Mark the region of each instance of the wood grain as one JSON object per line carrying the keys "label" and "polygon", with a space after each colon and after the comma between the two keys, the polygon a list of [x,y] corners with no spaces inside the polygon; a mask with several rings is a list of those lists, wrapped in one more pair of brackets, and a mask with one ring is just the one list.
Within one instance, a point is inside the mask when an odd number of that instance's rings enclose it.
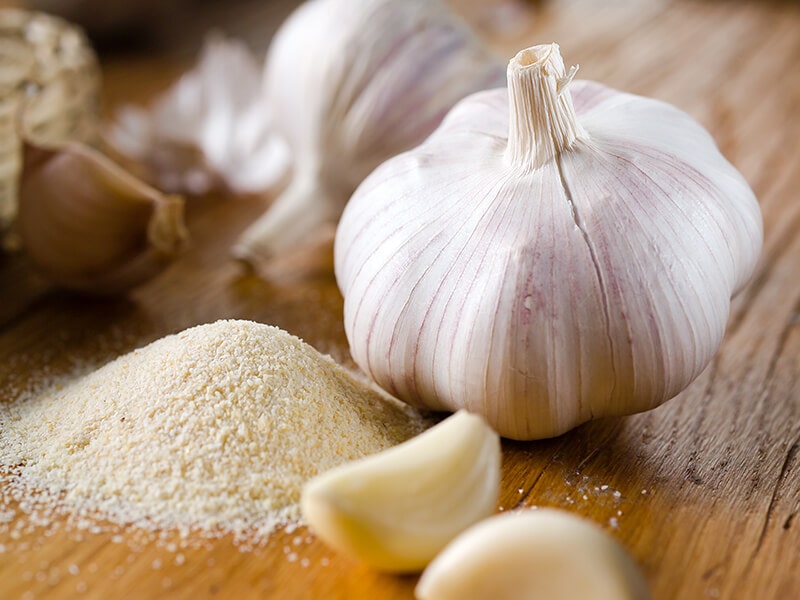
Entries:
{"label": "wood grain", "polygon": [[[627,418],[593,422],[551,441],[504,444],[502,507],[559,506],[594,519],[625,545],[644,568],[655,598],[800,598],[800,201],[800,71],[800,9],[796,3],[623,1],[600,3],[582,0],[538,3],[535,9],[511,2],[463,0],[453,3],[503,55],[510,56],[523,45],[558,40],[567,62],[581,64],[580,76],[669,101],[690,112],[710,130],[724,152],[752,184],[763,209],[766,235],[762,260],[753,281],[735,301],[726,337],[711,366],[682,394],[657,410]],[[193,249],[157,279],[123,299],[101,301],[78,298],[42,285],[18,259],[0,259],[0,378],[22,380],[44,370],[66,370],[77,360],[99,362],[162,335],[217,318],[248,318],[281,326],[351,367],[341,321],[342,303],[325,254],[285,267],[282,274],[268,281],[244,272],[226,253],[238,233],[264,208],[258,199],[192,199],[188,210]],[[0,596],[4,598],[210,597],[411,599],[415,578],[382,576],[331,552],[305,530],[276,534],[264,548],[240,553],[228,539],[177,552],[153,543],[131,548],[133,537],[60,531],[49,537],[41,530],[15,535],[13,522],[0,529]],[[182,60],[163,55],[109,60],[105,63],[108,104],[148,98],[178,73]],[[261,46],[291,3],[244,3],[250,10],[224,13],[229,30]],[[206,25],[198,12],[191,30],[200,32]],[[181,40],[182,48],[198,43],[194,38]],[[218,5],[209,19],[222,19]]]}

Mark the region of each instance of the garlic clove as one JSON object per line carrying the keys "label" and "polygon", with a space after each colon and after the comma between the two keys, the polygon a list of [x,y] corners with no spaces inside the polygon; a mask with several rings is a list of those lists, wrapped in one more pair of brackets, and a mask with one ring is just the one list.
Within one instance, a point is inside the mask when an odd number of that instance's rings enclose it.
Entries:
{"label": "garlic clove", "polygon": [[334,251],[335,274],[344,298],[345,330],[354,360],[377,384],[411,405],[438,410],[467,409],[482,415],[499,434],[518,440],[557,436],[588,420],[650,410],[684,390],[710,362],[722,339],[733,296],[753,273],[762,244],[762,221],[758,203],[746,181],[720,153],[709,134],[687,114],[664,103],[573,79],[575,70],[566,70],[555,43],[526,49],[509,61],[507,88],[480,92],[462,100],[421,146],[386,161],[361,184],[348,203],[337,228]]}
{"label": "garlic clove", "polygon": [[564,511],[551,509],[507,513],[487,519],[468,529],[450,543],[431,563],[421,577],[415,591],[417,600],[514,600],[521,598],[532,600],[572,600],[582,598],[597,600],[647,600],[650,596],[645,579],[635,563],[618,543],[594,524]]}
{"label": "garlic clove", "polygon": [[270,46],[264,72],[267,106],[273,118],[275,131],[289,144],[294,166],[291,185],[250,229],[245,231],[234,252],[241,259],[257,263],[301,245],[321,225],[336,223],[351,192],[383,160],[420,143],[440,122],[446,111],[462,98],[473,91],[504,85],[503,65],[442,0],[313,0],[303,3],[278,30]]}
{"label": "garlic clove", "polygon": [[420,570],[459,532],[493,512],[499,495],[501,458],[499,438],[480,417],[461,411],[408,442],[362,460],[342,466],[321,475],[307,484],[302,494],[301,509],[312,529],[332,547],[377,569],[395,572],[411,572]]}
{"label": "garlic clove", "polygon": [[20,186],[18,228],[22,244],[32,263],[52,281],[68,288],[100,294],[117,293],[141,283],[157,274],[185,247],[188,237],[183,218],[183,201],[180,197],[164,195],[133,177],[95,150],[77,143],[69,143],[57,149],[48,149],[28,142],[25,147],[23,173]]}

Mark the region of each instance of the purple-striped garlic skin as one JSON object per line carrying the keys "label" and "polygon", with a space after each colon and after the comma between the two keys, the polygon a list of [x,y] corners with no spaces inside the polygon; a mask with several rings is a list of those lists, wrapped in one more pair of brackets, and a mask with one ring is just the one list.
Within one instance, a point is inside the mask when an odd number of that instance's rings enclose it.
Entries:
{"label": "purple-striped garlic skin", "polygon": [[355,362],[383,388],[412,405],[444,410],[466,409],[482,415],[503,437],[533,439],[555,436],[593,418],[634,413],[653,408],[681,392],[706,367],[721,342],[730,309],[730,298],[745,284],[755,268],[762,242],[762,221],[758,204],[746,181],[720,153],[710,135],[686,113],[662,102],[619,92],[593,82],[572,80],[575,69],[566,74],[556,44],[524,49],[508,65],[508,88],[480,92],[460,102],[422,145],[385,162],[362,183],[348,204],[337,229],[334,253],[337,282],[345,298],[345,328]]}

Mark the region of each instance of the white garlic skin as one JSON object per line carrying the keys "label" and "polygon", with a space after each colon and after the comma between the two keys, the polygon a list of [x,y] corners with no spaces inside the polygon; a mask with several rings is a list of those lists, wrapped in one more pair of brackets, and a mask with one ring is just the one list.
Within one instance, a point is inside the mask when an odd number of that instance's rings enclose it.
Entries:
{"label": "white garlic skin", "polygon": [[461,101],[422,146],[385,162],[362,183],[348,204],[335,234],[335,275],[345,299],[345,328],[355,362],[383,388],[413,405],[443,410],[465,409],[482,415],[501,435],[521,440],[554,437],[590,419],[649,410],[679,393],[705,368],[721,342],[730,308],[730,298],[753,273],[762,242],[762,222],[758,204],[746,181],[720,153],[709,134],[687,114],[662,102],[619,92],[590,81],[567,82],[556,44],[521,53],[509,64],[509,82],[515,109],[511,121],[507,89],[484,91]]}
{"label": "white garlic skin", "polygon": [[244,235],[233,252],[242,259],[266,258],[304,243],[304,236],[321,223],[336,223],[347,200],[358,185],[382,161],[416,145],[432,132],[455,103],[473,92],[504,84],[504,65],[441,0],[311,0],[301,5],[278,30],[270,46],[265,67],[266,110],[271,112],[276,132],[286,139],[294,160],[291,185]]}

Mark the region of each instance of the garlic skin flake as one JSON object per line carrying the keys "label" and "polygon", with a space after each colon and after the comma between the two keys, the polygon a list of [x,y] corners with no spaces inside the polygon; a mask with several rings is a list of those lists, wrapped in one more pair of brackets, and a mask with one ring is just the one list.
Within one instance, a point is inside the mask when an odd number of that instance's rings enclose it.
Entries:
{"label": "garlic skin flake", "polygon": [[501,446],[499,437],[479,416],[460,411],[430,429],[400,445],[360,460],[342,465],[311,480],[304,488],[301,500],[302,513],[315,533],[330,546],[377,569],[392,572],[414,572],[422,570],[448,542],[466,528],[493,513],[500,491]]}
{"label": "garlic skin flake", "polygon": [[423,574],[415,590],[417,600],[572,600],[581,599],[604,600],[648,600],[650,595],[646,582],[637,565],[616,541],[593,523],[564,511],[544,508],[511,512],[489,518],[468,529],[455,539],[436,557]]}
{"label": "garlic skin flake", "polygon": [[475,36],[463,21],[451,12],[442,0],[311,0],[301,5],[278,30],[268,52],[265,74],[267,102],[277,132],[286,139],[292,152],[293,170],[291,183],[261,218],[245,231],[233,250],[237,257],[255,264],[304,243],[318,226],[336,223],[346,202],[359,183],[384,160],[416,145],[437,127],[448,110],[467,94],[504,84],[504,66]]}
{"label": "garlic skin flake", "polygon": [[211,35],[205,42],[197,67],[185,74],[147,109],[127,105],[118,111],[116,121],[109,129],[107,135],[109,143],[122,154],[145,165],[150,172],[149,177],[161,188],[169,191],[201,194],[216,190],[239,193],[257,193],[265,190],[281,178],[288,167],[288,149],[284,141],[273,133],[270,117],[263,103],[261,67],[243,43],[220,35]]}
{"label": "garlic skin flake", "polygon": [[523,49],[508,65],[508,88],[477,93],[458,104],[422,146],[383,163],[356,191],[339,222],[334,249],[336,278],[345,299],[345,328],[355,362],[383,388],[411,404],[436,409],[466,409],[484,416],[501,435],[522,440],[556,436],[592,418],[649,410],[679,393],[704,369],[719,346],[729,313],[731,297],[753,273],[762,242],[762,219],[756,199],[743,177],[725,160],[707,132],[687,114],[662,102],[619,92],[589,81],[571,81],[575,68],[566,73],[556,44]]}
{"label": "garlic skin flake", "polygon": [[188,236],[183,219],[183,199],[176,196],[166,196],[136,179],[97,151],[78,143],[70,143],[54,150],[27,143],[24,154],[24,169],[20,187],[18,225],[22,245],[34,266],[53,282],[70,289],[97,294],[120,293],[153,277],[185,248]]}

